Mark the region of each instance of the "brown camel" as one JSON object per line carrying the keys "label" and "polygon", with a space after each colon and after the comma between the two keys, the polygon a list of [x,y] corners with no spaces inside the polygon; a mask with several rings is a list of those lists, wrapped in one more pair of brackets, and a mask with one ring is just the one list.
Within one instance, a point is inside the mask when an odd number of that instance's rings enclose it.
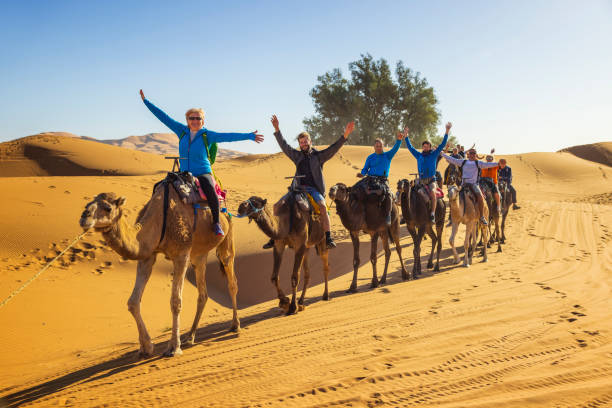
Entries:
{"label": "brown camel", "polygon": [[[225,236],[216,236],[212,229],[212,217],[210,211],[198,211],[195,231],[193,230],[194,222],[194,210],[192,206],[183,203],[173,188],[168,188],[162,183],[155,190],[151,198],[138,215],[134,225],[128,222],[123,210],[126,197],[118,197],[113,193],[102,193],[97,195],[93,201],[87,204],[80,218],[80,226],[85,230],[94,229],[102,234],[108,245],[124,259],[138,260],[136,281],[131,295],[128,301],[128,308],[134,317],[139,332],[140,356],[147,357],[152,355],[154,348],[141,315],[140,306],[142,295],[150,276],[158,253],[162,253],[174,263],[172,291],[170,302],[173,317],[171,338],[164,356],[181,355],[181,341],[179,337],[179,316],[182,304],[182,292],[185,275],[190,263],[194,265],[198,294],[197,309],[191,330],[187,335],[186,344],[193,344],[197,327],[208,297],[205,276],[207,254],[214,248],[222,270],[226,275],[229,293],[232,299],[233,311],[232,331],[238,332],[240,327],[236,305],[237,283],[234,271],[234,257],[235,253],[232,222],[225,217],[221,217],[222,229],[227,232]],[[165,232],[163,230],[163,223],[164,195],[168,206]]]}
{"label": "brown camel", "polygon": [[501,244],[505,244],[506,239],[505,232],[505,225],[507,216],[510,208],[512,204],[512,195],[510,190],[507,185],[506,181],[500,180],[498,184],[500,192],[500,199],[502,207],[501,237]]}
{"label": "brown camel", "polygon": [[[406,222],[406,226],[414,242],[414,253],[413,276],[416,277],[421,274],[421,263],[420,259],[421,243],[426,232],[432,240],[432,250],[428,261],[427,268],[439,271],[439,259],[441,251],[442,241],[442,235],[446,212],[446,204],[442,198],[438,198],[436,207],[435,218],[435,224],[430,221],[430,209],[427,204],[428,196],[424,191],[415,191],[414,183],[411,184],[408,179],[403,179],[398,182],[397,188],[400,195],[400,203],[403,217]],[[434,253],[436,251],[436,263],[434,268],[433,259]]]}
{"label": "brown camel", "polygon": [[[477,228],[480,228],[484,240],[488,239],[488,228],[479,221],[481,215],[478,210],[478,206],[474,199],[468,196],[473,192],[460,194],[461,189],[451,185],[448,191],[448,195],[450,207],[452,223],[452,230],[449,241],[453,254],[456,263],[459,263],[459,258],[454,245],[454,240],[460,224],[466,224],[466,231],[464,243],[464,259],[463,266],[468,267],[472,262],[472,255],[476,247],[477,233]],[[483,259],[483,263],[487,261],[486,245],[483,245],[482,253]],[[484,216],[486,220],[488,217],[488,207],[484,205]]]}
{"label": "brown camel", "polygon": [[[267,200],[256,196],[253,196],[240,204],[238,210],[239,216],[243,217],[247,216],[250,220],[254,220],[257,225],[266,235],[274,240],[273,254],[274,260],[273,270],[271,281],[275,284],[279,300],[279,307],[285,311],[288,316],[304,309],[304,300],[310,277],[310,271],[308,261],[308,254],[309,248],[314,246],[323,263],[325,286],[323,300],[329,300],[328,283],[329,270],[328,257],[328,250],[325,238],[325,234],[320,217],[301,208],[295,201],[290,199],[282,204],[275,206],[277,211],[272,211],[267,204]],[[291,281],[292,285],[292,298],[290,302],[280,287],[279,274],[283,254],[286,246],[294,249],[295,255]],[[296,299],[300,268],[304,268],[304,278],[302,294],[296,305]]]}
{"label": "brown camel", "polygon": [[[386,282],[388,266],[391,253],[389,246],[389,237],[394,242],[401,264],[403,280],[409,280],[413,278],[412,274],[408,274],[404,265],[401,253],[399,221],[399,212],[395,203],[391,202],[391,226],[386,226],[386,215],[377,202],[378,198],[361,200],[355,194],[351,194],[351,188],[342,183],[338,183],[330,188],[329,197],[335,202],[337,211],[343,225],[350,233],[354,251],[353,262],[354,273],[352,282],[347,292],[353,293],[357,292],[357,278],[360,261],[359,256],[359,232],[363,231],[371,236],[371,250],[370,257],[373,273],[371,284],[372,289]],[[376,262],[377,244],[379,235],[382,240],[385,253],[385,265],[382,277],[378,281]]]}
{"label": "brown camel", "polygon": [[[487,248],[490,248],[493,242],[497,241],[498,245],[497,252],[502,252],[500,234],[500,218],[504,217],[498,212],[498,207],[491,190],[482,184],[479,185],[484,194],[489,214],[488,221],[488,230],[490,239],[486,240],[482,237],[481,243],[486,242],[487,244]],[[503,203],[501,203],[502,197],[500,193],[500,203],[503,212]],[[494,228],[493,232],[490,231]]]}

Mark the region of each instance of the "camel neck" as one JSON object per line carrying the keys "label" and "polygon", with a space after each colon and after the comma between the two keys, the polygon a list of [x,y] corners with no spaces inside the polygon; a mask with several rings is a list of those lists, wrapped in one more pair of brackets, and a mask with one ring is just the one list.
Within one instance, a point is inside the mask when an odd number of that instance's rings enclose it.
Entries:
{"label": "camel neck", "polygon": [[136,238],[136,229],[128,224],[125,216],[121,213],[110,229],[102,233],[109,246],[116,252],[124,258],[133,260],[140,259],[140,247]]}
{"label": "camel neck", "polygon": [[266,205],[262,211],[260,212],[255,221],[259,228],[269,237],[273,239],[277,239],[282,238],[280,235],[278,217],[272,214],[267,205]]}

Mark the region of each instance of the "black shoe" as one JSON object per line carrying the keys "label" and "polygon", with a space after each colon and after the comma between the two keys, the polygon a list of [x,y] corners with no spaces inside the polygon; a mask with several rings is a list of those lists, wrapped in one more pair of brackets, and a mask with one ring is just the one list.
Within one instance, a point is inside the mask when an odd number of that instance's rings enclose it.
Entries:
{"label": "black shoe", "polygon": [[326,238],[326,242],[327,246],[328,249],[332,249],[336,247],[336,245],[332,238],[330,236]]}
{"label": "black shoe", "polygon": [[432,212],[432,214],[430,214],[430,221],[433,223],[435,223],[435,216]]}
{"label": "black shoe", "polygon": [[267,243],[263,245],[263,249],[270,249],[274,247],[274,240],[272,239],[270,239]]}
{"label": "black shoe", "polygon": [[406,222],[404,218],[402,217],[400,221],[400,225],[406,224]]}
{"label": "black shoe", "polygon": [[453,220],[449,219],[447,225],[446,223],[446,227],[451,227],[452,225],[452,221]]}
{"label": "black shoe", "polygon": [[517,210],[521,208],[521,207],[516,204],[517,203],[514,203],[512,208],[514,209],[512,210]]}

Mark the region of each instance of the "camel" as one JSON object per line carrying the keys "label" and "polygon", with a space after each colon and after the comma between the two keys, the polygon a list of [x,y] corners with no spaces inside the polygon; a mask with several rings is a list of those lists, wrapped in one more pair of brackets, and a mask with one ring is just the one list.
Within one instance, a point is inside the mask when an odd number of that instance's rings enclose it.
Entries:
{"label": "camel", "polygon": [[[267,204],[267,200],[256,196],[253,196],[239,205],[238,212],[240,217],[249,217],[249,223],[252,219],[266,235],[274,240],[273,254],[274,260],[273,270],[271,281],[275,284],[279,301],[279,307],[285,311],[286,315],[291,315],[305,309],[304,300],[310,277],[310,271],[308,261],[308,254],[309,248],[314,246],[323,263],[325,287],[322,299],[329,300],[328,283],[329,270],[328,255],[328,250],[325,238],[325,233],[320,218],[299,207],[295,200],[290,199],[282,204],[275,206],[276,211],[271,210]],[[279,274],[283,254],[286,246],[294,249],[295,255],[291,281],[292,285],[292,298],[290,302],[280,287]],[[299,282],[299,274],[300,268],[304,268],[304,279],[302,293],[296,304],[297,289]]]}
{"label": "camel", "polygon": [[[497,204],[493,196],[493,193],[483,185],[481,183],[480,187],[484,193],[486,205],[488,208],[489,215],[488,220],[488,228],[490,239],[486,241],[483,236],[481,243],[487,242],[486,247],[489,248],[493,242],[497,241],[498,245],[497,252],[502,252],[501,242],[500,235],[500,213],[498,210]],[[503,203],[501,203],[502,196],[500,192],[500,203],[502,206],[502,212],[503,210]],[[494,230],[491,234],[491,229],[494,225]]]}
{"label": "camel", "polygon": [[[468,195],[472,192],[466,193],[462,198],[460,192],[461,189],[451,185],[448,192],[452,223],[452,230],[449,241],[456,264],[459,263],[459,258],[454,245],[454,240],[460,224],[462,223],[466,225],[466,231],[464,243],[464,267],[469,267],[472,262],[472,255],[476,247],[477,233],[477,228],[480,228],[484,240],[488,239],[488,228],[479,221],[481,215],[479,214],[477,202]],[[487,262],[487,258],[486,245],[483,245],[482,250],[483,262]],[[484,216],[486,220],[488,217],[488,207],[484,205]]]}
{"label": "camel", "polygon": [[[194,232],[194,208],[190,205],[184,204],[174,189],[163,183],[155,189],[151,198],[138,214],[135,224],[131,224],[124,213],[125,197],[118,197],[113,193],[102,193],[97,195],[94,200],[87,204],[80,218],[80,226],[85,230],[93,229],[101,233],[109,246],[125,259],[138,260],[136,281],[127,305],[136,322],[138,330],[140,347],[139,356],[145,358],[152,355],[154,348],[141,315],[140,305],[142,296],[158,254],[162,253],[173,262],[174,270],[170,303],[173,318],[171,338],[164,356],[170,357],[182,354],[179,332],[179,319],[182,303],[182,292],[185,275],[190,263],[194,265],[198,294],[196,314],[185,344],[193,344],[199,321],[208,298],[205,277],[207,255],[209,251],[216,248],[216,254],[227,280],[228,289],[233,305],[233,319],[230,331],[238,332],[240,328],[236,304],[237,283],[234,271],[234,257],[235,253],[232,222],[226,217],[221,217],[222,229],[227,232],[225,236],[216,236],[212,229],[212,217],[210,211],[198,211]],[[167,218],[164,224],[163,212],[167,203]]]}
{"label": "camel", "polygon": [[[357,293],[357,278],[360,261],[359,256],[359,232],[363,231],[371,236],[371,248],[370,257],[373,273],[371,284],[371,288],[375,288],[386,282],[388,266],[391,253],[389,246],[389,237],[394,242],[401,264],[403,280],[412,280],[412,274],[408,275],[402,258],[400,241],[399,214],[396,204],[391,202],[391,225],[388,227],[385,220],[386,216],[376,202],[369,199],[361,200],[351,193],[351,188],[342,183],[338,183],[330,188],[329,195],[336,205],[337,212],[345,228],[349,231],[354,248],[353,264],[354,272],[352,282],[347,292],[352,293]],[[385,253],[385,265],[382,277],[378,281],[376,262],[377,244],[379,235],[382,240]]]}
{"label": "camel", "polygon": [[[431,269],[433,267],[435,271],[439,271],[439,259],[441,251],[442,241],[441,237],[443,232],[446,210],[446,204],[442,198],[438,198],[436,207],[435,218],[435,224],[436,230],[434,233],[433,224],[429,218],[430,210],[427,204],[427,199],[424,193],[416,191],[411,183],[407,179],[399,180],[397,188],[400,195],[400,203],[402,210],[402,214],[409,232],[414,242],[414,254],[413,275],[416,277],[421,274],[421,263],[420,259],[421,243],[426,232],[432,240],[432,250],[428,261],[427,268]],[[436,263],[434,268],[433,262],[434,250],[436,253]]]}
{"label": "camel", "polygon": [[512,195],[510,191],[507,187],[506,181],[500,180],[498,185],[500,192],[500,196],[502,207],[501,237],[501,244],[505,244],[506,239],[505,232],[505,224],[508,213],[510,208],[512,204]]}

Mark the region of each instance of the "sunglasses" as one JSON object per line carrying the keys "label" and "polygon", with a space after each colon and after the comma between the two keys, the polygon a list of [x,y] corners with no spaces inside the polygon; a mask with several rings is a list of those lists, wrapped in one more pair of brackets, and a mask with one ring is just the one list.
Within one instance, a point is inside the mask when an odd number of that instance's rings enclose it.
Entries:
{"label": "sunglasses", "polygon": [[190,117],[187,119],[195,121],[200,121],[204,119],[200,117],[199,117]]}

